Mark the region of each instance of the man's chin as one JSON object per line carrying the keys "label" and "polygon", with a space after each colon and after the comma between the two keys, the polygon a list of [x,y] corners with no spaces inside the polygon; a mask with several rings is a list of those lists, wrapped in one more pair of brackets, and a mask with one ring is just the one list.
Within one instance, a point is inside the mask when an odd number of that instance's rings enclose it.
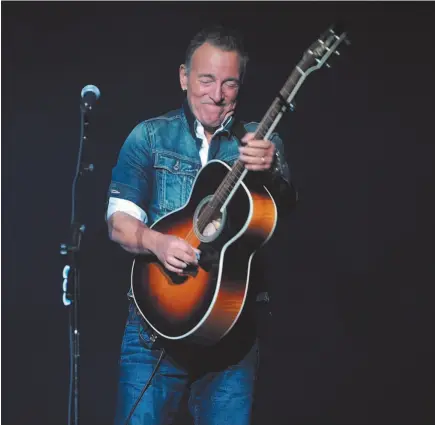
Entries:
{"label": "man's chin", "polygon": [[233,112],[232,110],[231,113],[223,114],[218,116],[210,117],[203,117],[201,121],[201,123],[206,130],[210,132],[213,132],[218,129]]}
{"label": "man's chin", "polygon": [[206,130],[215,130],[220,127],[223,121],[222,119],[217,119],[215,120],[206,120],[202,121],[202,124]]}

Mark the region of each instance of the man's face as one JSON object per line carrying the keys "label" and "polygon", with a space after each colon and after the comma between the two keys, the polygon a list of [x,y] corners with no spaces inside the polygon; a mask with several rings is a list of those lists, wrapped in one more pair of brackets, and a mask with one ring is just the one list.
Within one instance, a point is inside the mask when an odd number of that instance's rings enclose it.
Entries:
{"label": "man's face", "polygon": [[187,89],[187,98],[191,109],[194,115],[201,123],[208,132],[212,132],[216,128],[220,126],[227,116],[231,115],[236,105],[236,99],[239,91],[240,81],[240,62],[238,53],[233,51],[229,52],[224,51],[206,42],[196,50],[192,57],[190,71],[188,75],[185,65],[181,65],[180,70],[180,82],[182,89]]}

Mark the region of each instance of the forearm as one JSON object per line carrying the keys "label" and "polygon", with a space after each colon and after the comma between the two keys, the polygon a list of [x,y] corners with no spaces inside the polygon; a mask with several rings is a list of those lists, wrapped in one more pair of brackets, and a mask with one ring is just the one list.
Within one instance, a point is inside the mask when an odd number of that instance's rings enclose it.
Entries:
{"label": "forearm", "polygon": [[126,213],[118,211],[110,216],[108,223],[109,236],[111,240],[121,245],[122,248],[131,253],[138,254],[155,253],[156,249],[157,239],[161,234],[151,229],[139,220]]}

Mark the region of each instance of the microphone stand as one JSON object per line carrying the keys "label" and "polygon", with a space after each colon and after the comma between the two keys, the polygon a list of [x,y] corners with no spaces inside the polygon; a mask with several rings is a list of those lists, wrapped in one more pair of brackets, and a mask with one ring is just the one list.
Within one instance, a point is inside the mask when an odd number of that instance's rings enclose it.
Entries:
{"label": "microphone stand", "polygon": [[72,206],[70,228],[69,242],[60,244],[60,254],[68,258],[68,263],[63,270],[63,303],[69,310],[69,331],[70,353],[70,376],[68,410],[68,425],[79,425],[79,366],[80,352],[79,339],[80,335],[79,328],[79,306],[80,284],[80,246],[85,229],[85,225],[76,217],[77,213],[76,198],[78,180],[84,173],[93,171],[94,167],[93,164],[87,164],[83,163],[83,150],[84,142],[88,140],[87,133],[89,123],[87,113],[93,108],[90,104],[82,102],[80,109],[81,125],[79,150],[76,171],[72,186]]}

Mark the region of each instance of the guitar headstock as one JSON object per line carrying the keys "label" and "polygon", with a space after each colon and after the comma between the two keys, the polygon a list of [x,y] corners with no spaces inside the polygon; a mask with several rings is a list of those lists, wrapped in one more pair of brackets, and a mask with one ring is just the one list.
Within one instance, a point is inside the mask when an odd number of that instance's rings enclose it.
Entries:
{"label": "guitar headstock", "polygon": [[304,55],[298,66],[303,73],[307,74],[313,71],[320,69],[323,65],[330,66],[327,61],[331,56],[333,54],[339,55],[338,46],[342,43],[350,44],[347,34],[340,26],[332,26],[319,37],[307,50]]}

